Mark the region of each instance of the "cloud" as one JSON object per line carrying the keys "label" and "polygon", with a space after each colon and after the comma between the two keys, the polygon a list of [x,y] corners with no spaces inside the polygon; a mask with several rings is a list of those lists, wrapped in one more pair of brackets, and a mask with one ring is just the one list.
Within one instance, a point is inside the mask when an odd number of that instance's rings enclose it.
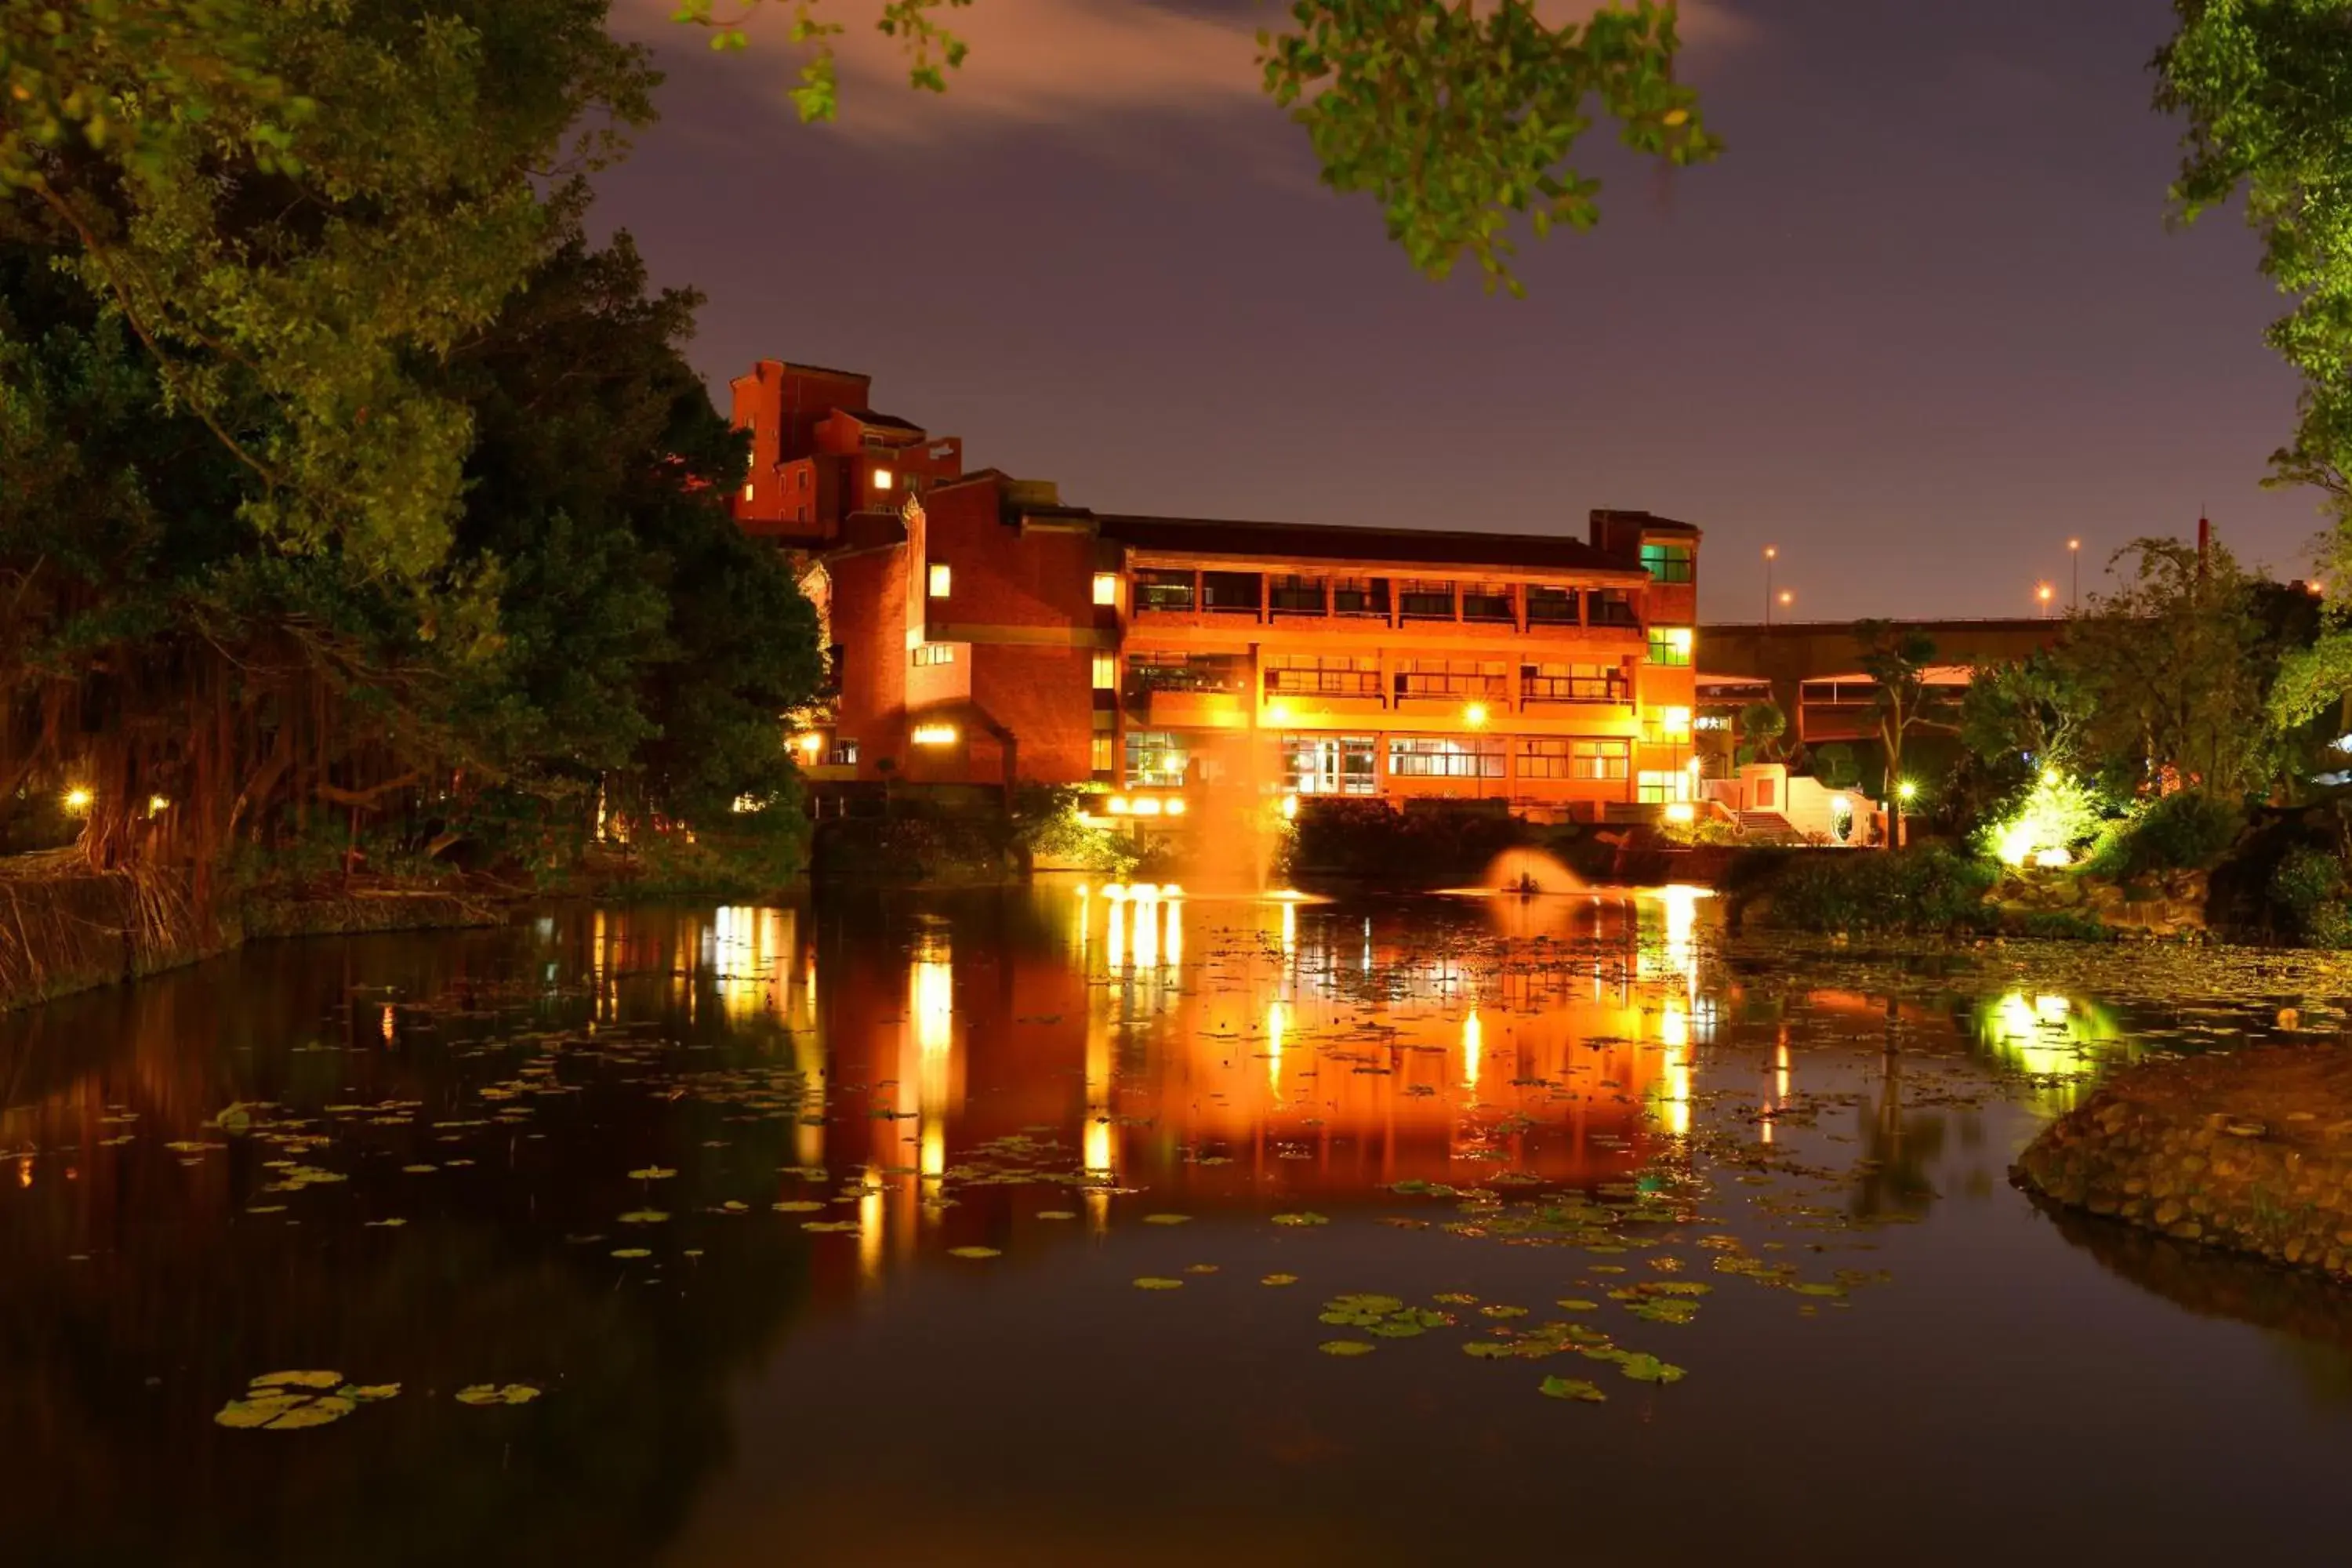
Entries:
{"label": "cloud", "polygon": [[[836,39],[843,132],[865,140],[915,143],[950,140],[992,129],[1102,129],[1114,121],[1175,113],[1219,118],[1263,106],[1262,72],[1256,62],[1256,28],[1283,23],[1287,8],[1273,3],[1209,15],[1175,9],[1149,0],[985,0],[939,15],[971,47],[962,68],[948,73],[945,95],[909,90],[904,53],[870,26],[873,0],[833,0],[823,11],[848,26]],[[778,98],[795,82],[797,52],[788,41],[788,5],[771,0],[753,26],[751,69],[771,71]],[[1680,26],[1686,48],[1702,49],[1741,41],[1753,26],[1716,0],[1682,0]],[[683,30],[667,19],[675,0],[623,0],[620,21],[625,32],[660,46]],[[1554,26],[1601,8],[1595,0],[1538,0],[1538,14]]]}

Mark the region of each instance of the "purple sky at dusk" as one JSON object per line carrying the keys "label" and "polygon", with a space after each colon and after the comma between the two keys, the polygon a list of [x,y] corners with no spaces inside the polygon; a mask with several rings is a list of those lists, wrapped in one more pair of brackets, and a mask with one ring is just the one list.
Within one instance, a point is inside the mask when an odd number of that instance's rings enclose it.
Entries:
{"label": "purple sky at dusk", "polygon": [[2311,495],[2258,489],[2266,456],[2289,432],[2296,383],[2260,338],[2284,305],[2255,270],[2255,243],[2232,212],[2168,234],[2163,210],[2178,128],[2152,111],[2147,60],[2169,30],[2167,0],[1969,0],[1964,4],[1723,0],[1686,13],[1685,68],[1727,152],[1664,183],[1587,137],[1607,184],[1600,229],[1523,247],[1528,300],[1485,295],[1472,275],[1433,285],[1410,270],[1370,200],[1320,190],[1302,132],[1257,96],[1247,29],[1277,11],[1229,0],[1161,8],[1139,0],[981,0],[958,21],[974,53],[945,100],[909,94],[863,51],[846,62],[839,126],[801,128],[784,99],[795,68],[780,47],[722,58],[662,20],[670,0],[615,0],[670,69],[661,123],[602,184],[601,223],[631,229],[660,280],[708,292],[695,358],[724,405],[724,381],[763,355],[870,371],[877,406],[966,440],[967,463],[1059,481],[1065,500],[1112,511],[1578,533],[1593,506],[1646,507],[1703,526],[1702,611],[1712,620],[1759,614],[1762,546],[1775,542],[1796,618],[2032,614],[2037,579],[2067,592],[2065,538],[2082,537],[2086,595],[2116,546],[2144,532],[2191,533],[2201,504],[2241,556],[2294,575],[2319,523]]}

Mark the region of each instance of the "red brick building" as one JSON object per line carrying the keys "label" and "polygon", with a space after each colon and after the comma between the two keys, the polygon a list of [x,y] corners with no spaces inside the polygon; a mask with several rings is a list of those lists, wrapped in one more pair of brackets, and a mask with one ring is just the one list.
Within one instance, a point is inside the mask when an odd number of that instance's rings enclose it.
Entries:
{"label": "red brick building", "polygon": [[[1594,511],[1586,538],[1296,525],[1101,514],[1062,504],[1053,486],[960,469],[960,447],[865,408],[866,378],[767,363],[736,384],[738,422],[753,429],[755,470],[739,510],[750,530],[812,551],[811,591],[824,610],[838,691],[826,726],[803,738],[816,779],[918,784],[1007,785],[1015,780],[1102,785],[1115,813],[1178,814],[1199,791],[1224,788],[1311,795],[1486,798],[1545,815],[1600,816],[1608,805],[1672,805],[1693,798],[1696,528],[1642,511]],[[856,408],[819,409],[824,397],[857,398]]]}

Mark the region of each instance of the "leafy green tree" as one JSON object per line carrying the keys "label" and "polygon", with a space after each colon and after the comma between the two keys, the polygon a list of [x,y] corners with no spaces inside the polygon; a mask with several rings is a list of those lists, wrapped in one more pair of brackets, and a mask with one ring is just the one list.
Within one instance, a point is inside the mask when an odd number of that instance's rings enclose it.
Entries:
{"label": "leafy green tree", "polygon": [[2084,729],[2090,716],[2088,698],[2074,679],[2074,669],[2063,655],[2042,649],[2023,660],[1979,668],[1961,700],[1958,730],[1968,754],[1982,761],[2004,788],[2022,783],[2034,773],[2051,766],[2072,770],[2080,765]]}
{"label": "leafy green tree", "polygon": [[2334,707],[2343,729],[2352,730],[2352,9],[2341,0],[2176,0],[2179,27],[2156,59],[2158,107],[2185,118],[2182,166],[2171,192],[2176,216],[2185,224],[2242,194],[2246,219],[2263,239],[2263,269],[2294,305],[2268,331],[2269,342],[2304,377],[2294,433],[2272,457],[2271,484],[2316,486],[2334,524],[2318,550],[2321,580],[2333,586],[2325,636],[2288,658],[2272,699],[2273,722],[2289,729]]}
{"label": "leafy green tree", "polygon": [[1784,760],[1787,717],[1775,701],[1766,700],[1748,704],[1741,710],[1738,719],[1741,760],[1760,763],[1776,763]]}
{"label": "leafy green tree", "polygon": [[[1510,268],[1513,218],[1523,216],[1538,238],[1559,225],[1584,230],[1598,221],[1601,182],[1576,168],[1573,151],[1597,111],[1616,122],[1622,144],[1675,168],[1710,160],[1721,145],[1702,125],[1695,92],[1674,77],[1680,43],[1674,0],[1628,0],[1551,24],[1536,0],[1294,0],[1287,29],[1257,34],[1265,93],[1307,132],[1328,185],[1345,194],[1369,194],[1382,205],[1390,235],[1419,271],[1442,279],[1465,255],[1478,265],[1487,287],[1523,292]],[[832,121],[838,108],[833,43],[845,30],[841,11],[854,7],[906,50],[911,86],[938,92],[969,51],[940,15],[971,0],[790,0],[790,37],[807,56],[793,99],[803,121]],[[740,49],[767,0],[681,0],[677,19],[709,28],[714,48]]]}
{"label": "leafy green tree", "polygon": [[2278,734],[2263,721],[2269,693],[2283,651],[2261,616],[2260,586],[2218,542],[2201,557],[2195,545],[2167,539],[2142,539],[2117,552],[2128,574],[2122,588],[2094,599],[2059,649],[2057,663],[2084,699],[2085,716],[2080,726],[2083,749],[2119,794],[2164,793],[2179,785],[2199,785],[2224,800],[2265,792],[2280,781],[2284,755]]}
{"label": "leafy green tree", "polygon": [[1952,724],[1933,711],[1924,679],[1937,651],[1931,638],[1915,627],[1904,627],[1881,618],[1856,622],[1853,629],[1864,671],[1876,683],[1872,717],[1884,750],[1891,848],[1902,847],[1905,809],[1903,760],[1906,742],[1912,732],[1922,728],[1949,730]]}

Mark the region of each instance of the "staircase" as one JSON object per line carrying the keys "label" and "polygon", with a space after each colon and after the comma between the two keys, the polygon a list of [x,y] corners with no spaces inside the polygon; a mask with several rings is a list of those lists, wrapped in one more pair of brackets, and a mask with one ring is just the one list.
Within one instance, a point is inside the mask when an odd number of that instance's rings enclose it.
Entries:
{"label": "staircase", "polygon": [[1784,816],[1776,812],[1747,810],[1738,813],[1738,830],[1744,838],[1762,843],[1799,843],[1801,838]]}

